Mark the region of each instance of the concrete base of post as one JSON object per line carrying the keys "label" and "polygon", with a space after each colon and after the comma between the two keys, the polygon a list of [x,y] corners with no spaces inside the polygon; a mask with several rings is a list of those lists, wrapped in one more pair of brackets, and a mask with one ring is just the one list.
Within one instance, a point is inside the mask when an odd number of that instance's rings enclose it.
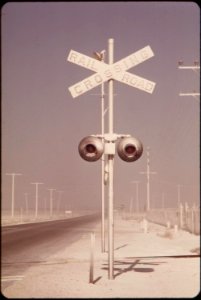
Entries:
{"label": "concrete base of post", "polygon": [[95,234],[93,233],[91,233],[91,238],[90,249],[91,247],[90,251],[91,249],[90,254],[90,263],[89,278],[89,283],[92,283],[93,285],[94,281],[94,255],[95,239]]}
{"label": "concrete base of post", "polygon": [[174,225],[174,233],[177,234],[178,232],[178,225]]}
{"label": "concrete base of post", "polygon": [[144,218],[142,222],[143,232],[146,233],[148,232],[148,221]]}
{"label": "concrete base of post", "polygon": [[170,229],[171,226],[169,221],[167,221],[166,225],[167,229]]}

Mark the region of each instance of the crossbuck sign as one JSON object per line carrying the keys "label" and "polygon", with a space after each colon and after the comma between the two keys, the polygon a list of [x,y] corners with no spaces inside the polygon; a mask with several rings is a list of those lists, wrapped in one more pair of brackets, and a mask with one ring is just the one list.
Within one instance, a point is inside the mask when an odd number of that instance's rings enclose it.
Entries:
{"label": "crossbuck sign", "polygon": [[73,50],[71,50],[67,59],[68,61],[76,64],[86,68],[97,73],[90,76],[74,85],[68,88],[73,98],[75,98],[92,89],[108,80],[113,79],[121,82],[144,91],[150,93],[152,93],[155,87],[155,82],[150,81],[139,76],[137,76],[125,71],[145,61],[154,56],[154,54],[150,46],[147,46],[142,49],[122,59],[115,63],[110,65],[103,62],[82,54]]}

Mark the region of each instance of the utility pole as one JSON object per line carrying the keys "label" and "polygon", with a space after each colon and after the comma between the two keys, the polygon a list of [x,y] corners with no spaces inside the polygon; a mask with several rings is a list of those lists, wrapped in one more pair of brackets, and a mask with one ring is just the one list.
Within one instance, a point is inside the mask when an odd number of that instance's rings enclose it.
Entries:
{"label": "utility pole", "polygon": [[57,215],[59,212],[60,208],[61,196],[64,191],[57,191],[59,195],[58,197],[57,208]]}
{"label": "utility pole", "polygon": [[28,214],[28,193],[24,193],[25,197],[26,213],[27,216]]}
{"label": "utility pole", "polygon": [[[198,61],[194,61],[194,65],[186,66],[183,64],[183,61],[179,61],[178,64],[178,69],[184,69],[196,71],[200,69],[200,66]],[[199,98],[200,94],[200,93],[194,91],[191,93],[179,93],[179,96],[192,96],[196,98],[196,96],[199,100],[198,96]]]}
{"label": "utility pole", "polygon": [[181,202],[181,189],[182,185],[181,184],[177,184],[177,196],[178,200],[176,201],[178,201],[178,205],[179,219],[179,225],[182,230],[183,226],[183,206]]}
{"label": "utility pole", "polygon": [[30,184],[35,184],[36,186],[36,190],[35,205],[35,218],[39,217],[38,216],[38,187],[41,183],[42,184],[44,183],[34,182],[36,183],[32,183]]}
{"label": "utility pole", "polygon": [[130,217],[133,211],[133,197],[131,197],[130,201],[130,205],[129,209],[130,215]]}
{"label": "utility pole", "polygon": [[150,148],[148,146],[147,148],[147,170],[139,173],[142,174],[146,174],[147,176],[147,198],[146,207],[146,211],[149,211],[151,206],[150,203],[150,175],[155,174],[156,174],[156,172],[150,171],[150,163],[149,152]]}
{"label": "utility pole", "polygon": [[178,184],[177,185],[177,197],[178,209],[180,207],[181,201],[181,187],[184,185]]}
{"label": "utility pole", "polygon": [[44,202],[44,214],[46,217],[47,211],[47,201],[46,197],[43,198]]}
{"label": "utility pole", "polygon": [[15,201],[14,195],[15,187],[15,176],[19,176],[23,174],[15,173],[6,173],[6,175],[11,175],[12,177],[12,187],[11,202],[11,216],[13,219],[14,215]]}
{"label": "utility pole", "polygon": [[164,211],[165,207],[165,195],[163,191],[162,196],[162,208]]}
{"label": "utility pole", "polygon": [[53,196],[53,191],[57,189],[50,188],[52,189],[48,189],[50,192],[50,217],[52,217],[53,213],[53,199],[52,194]]}
{"label": "utility pole", "polygon": [[139,208],[139,203],[138,190],[138,186],[140,182],[141,181],[131,181],[131,183],[135,183],[136,187],[136,211],[138,214],[140,209]]}

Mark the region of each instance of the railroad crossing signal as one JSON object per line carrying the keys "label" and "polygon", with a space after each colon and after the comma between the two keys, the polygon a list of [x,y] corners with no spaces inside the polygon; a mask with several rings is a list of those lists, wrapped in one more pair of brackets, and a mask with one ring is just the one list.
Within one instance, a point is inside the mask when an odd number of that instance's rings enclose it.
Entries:
{"label": "railroad crossing signal", "polygon": [[121,82],[139,89],[149,93],[152,93],[155,87],[155,82],[148,80],[136,75],[134,75],[125,71],[141,63],[154,56],[154,54],[150,46],[146,46],[140,50],[122,59],[117,62],[110,65],[75,51],[71,50],[68,56],[67,61],[71,62],[90,70],[94,71],[96,73],[68,88],[73,98],[75,98],[94,88],[103,83],[111,79],[114,79]]}
{"label": "railroad crossing signal", "polygon": [[[113,80],[116,80],[149,93],[152,93],[155,87],[155,82],[153,82],[133,74],[126,72],[129,69],[141,63],[154,56],[153,52],[150,46],[147,46],[115,63],[113,63],[113,52],[114,40],[109,38],[108,42],[109,64],[87,56],[73,50],[70,51],[67,61],[71,62],[96,72],[96,73],[70,87],[69,90],[73,98],[77,97],[105,82],[108,81],[108,103],[109,111],[108,134],[104,134],[104,139],[105,141],[104,146],[108,155],[108,201],[108,279],[114,279],[114,236],[113,231],[114,231],[113,208],[113,185],[114,181],[113,176],[113,164],[115,152],[115,145],[114,143],[119,135],[114,134],[113,129]],[[83,140],[79,148],[80,154],[84,154],[83,158],[90,161],[95,161],[97,157],[96,156],[95,146],[92,142],[92,140],[89,141],[90,144],[85,144],[85,140]],[[125,144],[121,145],[120,153],[118,153],[123,160],[130,161],[125,159],[125,154],[129,156],[136,153],[138,150],[138,154],[142,153],[142,147],[138,148],[133,145],[130,140],[129,145]],[[103,150],[100,144],[99,152],[101,153]],[[119,154],[125,152],[123,156]],[[84,142],[84,148],[82,147]]]}

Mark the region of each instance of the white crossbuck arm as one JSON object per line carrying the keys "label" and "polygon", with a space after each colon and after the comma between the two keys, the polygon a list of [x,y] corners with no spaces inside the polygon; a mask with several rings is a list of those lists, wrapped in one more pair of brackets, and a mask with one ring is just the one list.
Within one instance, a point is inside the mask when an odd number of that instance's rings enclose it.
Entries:
{"label": "white crossbuck arm", "polygon": [[107,64],[103,62],[87,56],[73,50],[71,50],[68,56],[67,61],[71,62],[86,68],[95,72],[96,73],[77,83],[69,88],[70,93],[74,98],[81,95],[86,92],[92,89],[108,80],[113,79],[142,90],[147,92],[152,93],[155,87],[155,83],[136,75],[134,75],[125,71],[137,65],[154,56],[153,52],[150,46],[147,46],[142,49],[126,57],[111,65]]}

